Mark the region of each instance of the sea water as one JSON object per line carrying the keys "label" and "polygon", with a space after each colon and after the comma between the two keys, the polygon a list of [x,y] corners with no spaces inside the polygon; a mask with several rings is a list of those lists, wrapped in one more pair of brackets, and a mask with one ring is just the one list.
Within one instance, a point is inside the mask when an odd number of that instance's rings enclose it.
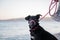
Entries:
{"label": "sea water", "polygon": [[[29,32],[30,34],[29,29],[28,22],[24,20],[13,20],[9,21],[0,21],[0,40],[30,40],[30,35]],[[43,21],[43,20],[38,23],[44,28],[44,29],[52,34],[55,34],[60,32],[60,23],[52,20],[50,21],[45,21],[47,20]]]}

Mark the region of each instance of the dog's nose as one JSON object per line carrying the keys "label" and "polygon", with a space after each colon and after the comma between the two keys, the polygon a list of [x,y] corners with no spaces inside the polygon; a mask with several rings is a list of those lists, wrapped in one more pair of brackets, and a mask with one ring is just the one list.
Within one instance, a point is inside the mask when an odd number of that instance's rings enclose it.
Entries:
{"label": "dog's nose", "polygon": [[34,24],[33,20],[32,23]]}

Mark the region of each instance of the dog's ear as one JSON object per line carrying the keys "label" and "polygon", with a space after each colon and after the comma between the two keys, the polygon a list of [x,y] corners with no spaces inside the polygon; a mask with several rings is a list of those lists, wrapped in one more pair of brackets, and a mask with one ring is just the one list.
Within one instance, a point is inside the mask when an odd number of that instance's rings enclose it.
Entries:
{"label": "dog's ear", "polygon": [[38,19],[41,17],[39,16],[43,16],[41,14],[37,14],[36,17]]}
{"label": "dog's ear", "polygon": [[26,17],[25,16],[25,20],[29,20],[30,16],[30,15]]}

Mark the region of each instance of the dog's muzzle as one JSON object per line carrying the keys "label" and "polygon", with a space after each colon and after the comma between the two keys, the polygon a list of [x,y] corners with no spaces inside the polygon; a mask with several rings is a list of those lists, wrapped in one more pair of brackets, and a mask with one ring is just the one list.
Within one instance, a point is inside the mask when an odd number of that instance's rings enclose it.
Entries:
{"label": "dog's muzzle", "polygon": [[30,26],[32,26],[36,25],[36,22],[33,20],[31,20],[28,22]]}

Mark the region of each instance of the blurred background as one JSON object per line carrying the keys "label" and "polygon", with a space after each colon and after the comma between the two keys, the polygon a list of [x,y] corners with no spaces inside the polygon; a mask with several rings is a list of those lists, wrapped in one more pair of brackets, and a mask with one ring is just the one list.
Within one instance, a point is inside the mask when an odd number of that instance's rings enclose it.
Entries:
{"label": "blurred background", "polygon": [[[48,11],[49,5],[51,1],[52,0],[0,0],[0,40],[30,40],[30,37],[28,24],[27,20],[26,22],[24,18],[29,15],[33,15],[40,14],[45,15]],[[60,23],[51,19],[51,18],[48,14],[44,19],[39,22],[42,27],[49,32],[54,35],[59,34],[60,30]]]}

